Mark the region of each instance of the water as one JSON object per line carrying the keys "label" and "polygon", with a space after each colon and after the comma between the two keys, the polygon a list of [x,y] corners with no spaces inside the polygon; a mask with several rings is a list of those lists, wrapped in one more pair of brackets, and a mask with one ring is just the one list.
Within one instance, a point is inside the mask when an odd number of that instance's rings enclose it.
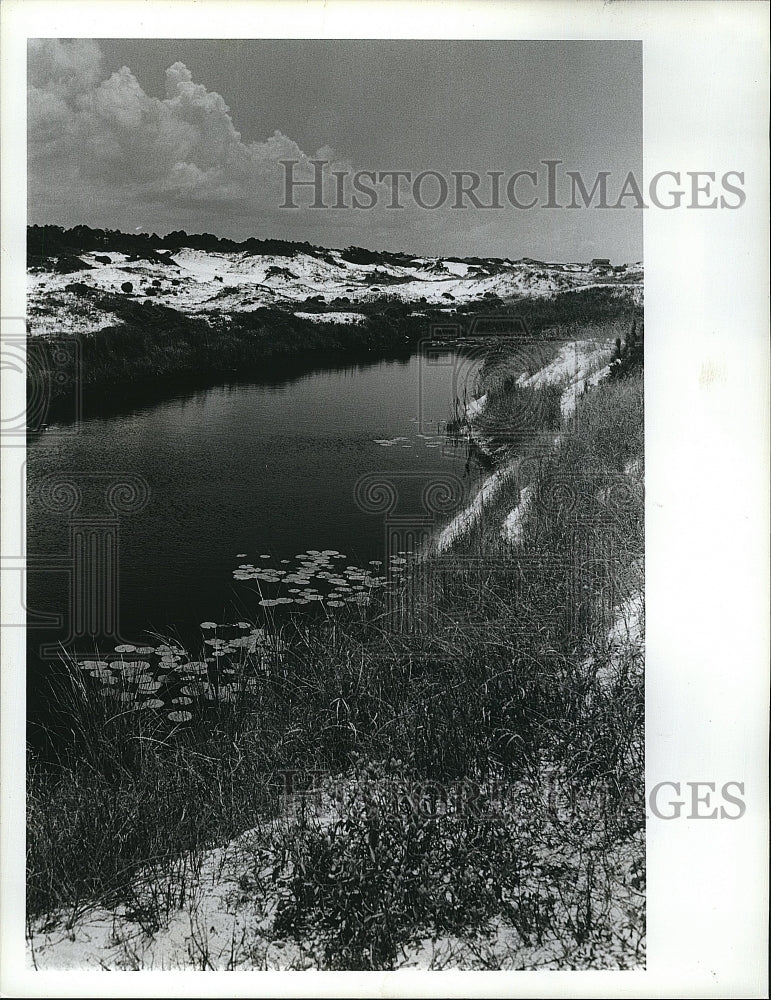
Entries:
{"label": "water", "polygon": [[[115,529],[115,513],[104,501],[110,483],[127,479],[147,495],[144,507],[117,515],[117,623],[99,630],[123,641],[145,643],[152,634],[200,642],[200,622],[258,621],[261,610],[255,581],[234,580],[233,571],[243,562],[288,569],[306,549],[336,549],[347,557],[341,565],[363,566],[386,557],[387,518],[422,518],[421,489],[439,475],[456,475],[467,498],[479,477],[463,446],[449,447],[440,426],[454,415],[454,398],[470,378],[460,356],[446,351],[427,362],[424,356],[349,362],[312,369],[271,364],[261,379],[196,388],[178,387],[159,400],[124,399],[109,401],[77,426],[59,421],[28,442],[28,557],[52,568],[28,573],[30,712],[34,717],[46,664],[56,658],[50,647],[60,642],[86,653],[94,649],[93,616],[72,622],[67,557],[73,518],[110,535]],[[369,509],[355,498],[358,481],[377,472],[395,488],[397,504],[389,513]],[[62,482],[76,482],[83,496],[78,510],[52,510],[50,486]],[[60,614],[59,626],[36,623],[35,615]]]}

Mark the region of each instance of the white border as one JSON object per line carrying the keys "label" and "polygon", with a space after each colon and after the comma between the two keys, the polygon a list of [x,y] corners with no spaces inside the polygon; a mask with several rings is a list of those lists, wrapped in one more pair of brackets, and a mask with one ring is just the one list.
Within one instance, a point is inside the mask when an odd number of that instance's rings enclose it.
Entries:
{"label": "white border", "polygon": [[[648,820],[648,967],[646,972],[520,973],[34,973],[24,967],[23,914],[23,646],[21,629],[5,629],[2,645],[2,829],[0,987],[4,996],[340,996],[370,994],[384,996],[767,997],[767,847],[769,430],[768,217],[768,4],[722,2],[616,3],[558,0],[490,3],[310,2],[85,0],[5,0],[2,6],[2,317],[24,315],[25,139],[25,37],[312,37],[639,38],[644,43],[645,177],[659,170],[744,170],[747,202],[740,211],[648,211],[645,218],[647,559],[647,775],[649,787],[661,780],[745,781],[747,812],[741,821]],[[3,553],[20,554],[22,448],[2,448]],[[3,588],[4,620],[21,621],[12,591]],[[4,380],[4,412],[13,412],[21,386]]]}

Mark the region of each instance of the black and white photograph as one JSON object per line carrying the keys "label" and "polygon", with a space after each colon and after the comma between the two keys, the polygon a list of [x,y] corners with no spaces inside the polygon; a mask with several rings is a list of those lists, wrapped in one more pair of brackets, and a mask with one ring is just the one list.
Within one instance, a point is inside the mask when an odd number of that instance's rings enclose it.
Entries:
{"label": "black and white photograph", "polygon": [[[173,973],[202,973],[212,995],[424,993],[485,995],[763,996],[767,821],[768,343],[768,97],[759,85],[754,109],[741,96],[768,77],[768,4],[507,4],[473,5],[482,27],[457,4],[391,4],[406,19],[397,32],[384,4],[323,4],[45,4],[9,4],[6,71],[24,116],[16,120],[4,81],[4,183],[3,422],[3,837],[18,863],[2,877],[8,995],[112,995],[117,987],[190,995]],[[696,38],[722,39],[712,78],[734,71],[736,93],[704,94],[659,38],[691,26],[699,73],[708,61]],[[694,112],[690,138],[659,98],[682,69],[686,102],[715,117],[715,143]],[[356,973],[346,987],[319,986],[318,973]]]}

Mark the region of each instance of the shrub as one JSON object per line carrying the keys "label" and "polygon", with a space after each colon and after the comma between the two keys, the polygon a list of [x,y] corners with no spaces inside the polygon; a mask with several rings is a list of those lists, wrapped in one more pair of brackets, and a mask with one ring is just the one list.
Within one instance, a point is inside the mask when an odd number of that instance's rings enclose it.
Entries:
{"label": "shrub", "polygon": [[475,804],[475,815],[445,809],[445,803],[424,797],[422,783],[410,782],[384,765],[356,769],[341,794],[338,817],[325,826],[304,818],[290,830],[278,853],[285,859],[285,870],[278,876],[279,900],[274,926],[275,934],[304,940],[321,938],[325,969],[371,970],[393,968],[400,949],[424,936],[482,929],[499,907],[503,892],[515,893],[523,857],[517,854],[504,817],[483,801]]}

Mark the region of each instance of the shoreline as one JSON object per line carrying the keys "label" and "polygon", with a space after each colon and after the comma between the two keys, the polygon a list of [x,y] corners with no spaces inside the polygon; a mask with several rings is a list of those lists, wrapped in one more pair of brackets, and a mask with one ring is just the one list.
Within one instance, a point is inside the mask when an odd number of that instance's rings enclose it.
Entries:
{"label": "shoreline", "polygon": [[[609,374],[612,338],[603,342],[590,338],[567,342],[553,359],[534,372],[523,372],[517,377],[515,387],[521,389],[540,389],[555,385],[561,389],[560,400],[561,428],[554,434],[549,456],[557,449],[565,432],[564,426],[573,420],[583,395],[603,382]],[[467,506],[456,513],[450,521],[436,532],[430,543],[430,551],[441,556],[450,551],[455,543],[472,531],[479,523],[486,505],[497,498],[508,477],[516,474],[520,466],[527,461],[528,455],[508,455],[504,454],[502,465],[497,466],[483,479],[479,488]],[[478,424],[484,417],[491,390],[487,387],[481,396],[467,402],[462,419],[469,441],[487,457],[492,458],[495,452],[490,446]],[[500,527],[500,534],[505,540],[516,543],[521,535],[532,495],[532,484],[519,484],[517,502],[504,519]]]}

